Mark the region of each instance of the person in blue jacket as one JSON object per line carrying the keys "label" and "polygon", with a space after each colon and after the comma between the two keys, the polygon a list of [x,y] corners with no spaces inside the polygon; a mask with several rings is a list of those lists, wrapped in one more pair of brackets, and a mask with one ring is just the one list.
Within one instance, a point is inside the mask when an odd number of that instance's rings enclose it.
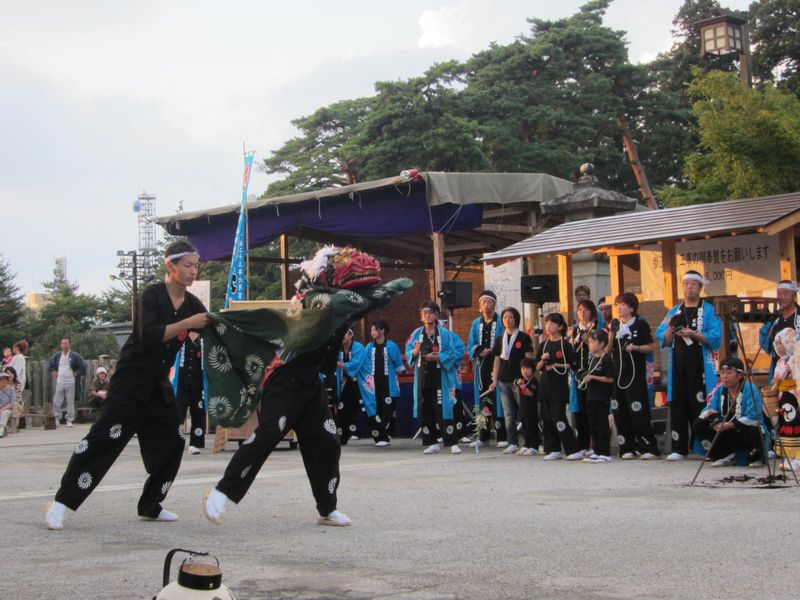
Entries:
{"label": "person in blue jacket", "polygon": [[[393,434],[397,402],[400,396],[400,388],[398,375],[404,372],[405,368],[400,350],[397,344],[387,337],[390,330],[389,325],[386,321],[378,320],[372,326],[370,332],[372,339],[366,347],[367,363],[368,369],[367,380],[371,377],[373,382],[372,386],[366,385],[362,391],[362,398],[366,397],[365,405],[375,404],[377,412],[377,422],[385,427],[387,437]],[[376,441],[376,446],[383,447],[390,445],[389,439],[381,439]]]}
{"label": "person in blue jacket", "polygon": [[414,366],[414,405],[413,416],[421,420],[424,450],[425,454],[437,453],[442,449],[436,438],[442,437],[445,448],[450,446],[452,454],[461,454],[458,442],[463,426],[461,415],[461,405],[457,392],[459,377],[457,371],[465,351],[465,346],[458,336],[438,324],[438,317],[441,311],[437,303],[428,300],[420,305],[420,318],[423,325],[410,334],[405,347],[407,363]]}
{"label": "person in blue jacket", "polygon": [[798,289],[796,283],[789,280],[781,280],[777,286],[777,292],[778,310],[771,320],[765,323],[760,330],[759,335],[760,346],[771,356],[769,379],[769,384],[772,384],[773,373],[779,357],[774,351],[774,341],[776,334],[786,328],[795,330],[798,340],[800,340],[800,308],[796,301]]}
{"label": "person in blue jacket", "polygon": [[738,451],[745,453],[751,466],[761,466],[763,454],[761,430],[762,399],[758,388],[750,382],[745,380],[746,373],[742,361],[735,357],[728,357],[720,366],[720,376],[721,384],[716,387],[712,394],[708,405],[693,422],[693,428],[696,436],[707,450],[712,467],[728,466],[733,465]]}
{"label": "person in blue jacket", "polygon": [[471,325],[468,343],[468,351],[474,366],[473,376],[474,398],[474,410],[476,415],[479,411],[490,412],[489,427],[482,429],[477,439],[470,443],[471,447],[479,446],[490,441],[490,429],[492,425],[496,431],[498,447],[508,447],[501,397],[499,388],[483,397],[491,385],[494,361],[493,347],[504,329],[500,316],[496,311],[496,296],[491,290],[484,290],[479,297],[480,316],[475,319]]}
{"label": "person in blue jacket", "polygon": [[666,459],[672,461],[684,459],[692,446],[695,452],[701,453],[702,449],[694,444],[691,425],[706,405],[706,399],[716,385],[717,379],[715,370],[716,354],[721,344],[722,324],[716,313],[712,303],[699,298],[705,280],[698,271],[688,270],[682,278],[683,301],[670,310],[657,330],[656,335],[662,347],[671,347],[667,379],[667,392],[671,423],[672,451]]}

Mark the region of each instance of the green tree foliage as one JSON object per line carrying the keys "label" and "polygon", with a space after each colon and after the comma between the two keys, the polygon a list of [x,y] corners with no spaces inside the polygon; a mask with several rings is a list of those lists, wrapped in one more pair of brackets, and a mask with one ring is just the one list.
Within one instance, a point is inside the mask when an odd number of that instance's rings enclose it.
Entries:
{"label": "green tree foliage", "polygon": [[375,104],[375,98],[362,98],[354,100],[345,100],[319,109],[309,116],[296,119],[292,123],[300,132],[299,136],[293,138],[263,161],[263,170],[270,174],[283,174],[287,177],[270,184],[265,196],[270,197],[359,182],[358,164],[354,156],[349,153],[353,148],[348,144],[361,128]]}
{"label": "green tree foliage", "polygon": [[21,338],[24,332],[23,321],[25,309],[21,293],[15,282],[15,274],[11,270],[10,264],[0,255],[0,346],[9,346]]}
{"label": "green tree foliage", "polygon": [[687,92],[694,101],[692,108],[698,120],[700,146],[686,160],[686,174],[689,184],[689,191],[665,190],[668,202],[672,205],[769,195],[797,191],[800,178],[800,100],[790,92],[767,85],[762,91],[745,89],[735,74],[713,71],[704,75],[697,73]]}
{"label": "green tree foliage", "polygon": [[117,323],[131,320],[131,296],[129,290],[123,290],[112,288],[105,290],[99,300],[98,315],[98,321],[106,323],[110,322]]}
{"label": "green tree foliage", "polygon": [[403,81],[376,83],[377,96],[373,110],[349,146],[353,155],[358,156],[364,179],[375,179],[399,174],[404,169],[415,167],[433,171],[485,171],[491,167],[481,147],[481,126],[463,113],[459,89],[463,84],[463,66],[455,61],[435,65],[422,76]]}
{"label": "green tree foliage", "polygon": [[800,0],[757,0],[750,5],[751,40],[754,46],[753,66],[755,74],[764,81],[775,81],[779,86],[787,89],[800,97]]}
{"label": "green tree foliage", "polygon": [[48,301],[30,325],[31,356],[36,359],[45,358],[58,349],[60,340],[66,337],[71,339],[73,349],[88,359],[101,354],[116,356],[118,349],[114,336],[107,332],[93,331],[91,327],[101,321],[103,316],[104,303],[93,295],[80,293],[78,284],[62,280],[56,268],[53,281],[42,283],[48,294]]}
{"label": "green tree foliage", "polygon": [[495,45],[475,55],[467,64],[467,86],[464,93],[469,115],[482,125],[484,133],[484,146],[495,171],[539,171],[571,179],[581,163],[589,161],[594,163],[606,184],[625,192],[634,192],[636,185],[622,150],[622,142],[615,118],[621,114],[637,128],[636,118],[643,118],[641,90],[647,90],[646,72],[629,64],[623,33],[603,26],[602,17],[610,2],[606,0],[596,0],[585,5],[573,16],[555,21],[531,19],[531,33],[506,46]]}

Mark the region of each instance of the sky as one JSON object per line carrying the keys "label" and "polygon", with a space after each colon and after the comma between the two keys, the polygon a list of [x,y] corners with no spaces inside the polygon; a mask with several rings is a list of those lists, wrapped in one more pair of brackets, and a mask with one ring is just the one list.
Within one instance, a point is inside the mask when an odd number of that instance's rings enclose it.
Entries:
{"label": "sky", "polygon": [[[0,256],[8,262],[21,292],[42,291],[42,282],[52,279],[55,257],[66,256],[68,277],[85,293],[99,294],[114,285],[108,276],[117,273],[117,250],[134,250],[138,243],[138,221],[132,205],[143,190],[156,197],[156,215],[176,213],[180,202],[186,212],[240,202],[243,144],[255,151],[257,163],[297,133],[290,121],[338,100],[372,95],[375,81],[396,80],[420,75],[435,62],[466,58],[493,43],[506,44],[529,29],[525,18],[560,19],[575,13],[584,0],[407,0],[397,3],[362,0],[272,2],[236,0],[224,3],[208,0],[114,2],[91,0],[22,2],[18,0],[0,0],[0,82],[0,208],[5,226],[0,231]],[[615,0],[605,15],[605,25],[624,32],[632,62],[646,62],[671,46],[671,22],[683,0]],[[261,195],[271,179],[265,173],[253,172],[249,195]],[[727,7],[744,11],[749,1],[727,0]]]}

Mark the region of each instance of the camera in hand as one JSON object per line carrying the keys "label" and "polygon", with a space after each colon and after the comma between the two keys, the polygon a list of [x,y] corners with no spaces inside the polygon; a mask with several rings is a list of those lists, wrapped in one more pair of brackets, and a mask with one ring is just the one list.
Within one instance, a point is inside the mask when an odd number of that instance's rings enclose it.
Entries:
{"label": "camera in hand", "polygon": [[556,362],[555,358],[552,357],[542,358],[543,363],[547,366],[555,364]]}
{"label": "camera in hand", "polygon": [[685,321],[682,315],[679,313],[672,316],[669,321],[669,326],[673,328],[674,331],[679,331],[685,327]]}

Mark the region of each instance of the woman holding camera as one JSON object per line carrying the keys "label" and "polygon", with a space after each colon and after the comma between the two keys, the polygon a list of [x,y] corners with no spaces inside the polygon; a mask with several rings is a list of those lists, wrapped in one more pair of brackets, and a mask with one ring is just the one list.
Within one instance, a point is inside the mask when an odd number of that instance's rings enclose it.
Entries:
{"label": "woman holding camera", "polygon": [[654,351],[656,347],[649,324],[637,314],[639,302],[634,293],[626,292],[617,296],[615,302],[620,319],[612,322],[612,353],[614,369],[614,398],[612,408],[618,435],[621,459],[627,460],[635,458],[637,452],[642,460],[651,460],[660,456],[650,416],[650,404],[646,374],[646,355]]}

